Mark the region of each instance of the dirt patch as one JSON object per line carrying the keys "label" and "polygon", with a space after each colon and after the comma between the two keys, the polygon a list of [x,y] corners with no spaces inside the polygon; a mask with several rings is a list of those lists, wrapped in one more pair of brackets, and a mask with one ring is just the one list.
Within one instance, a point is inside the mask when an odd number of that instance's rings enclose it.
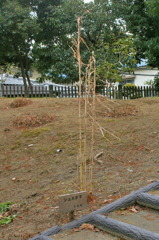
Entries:
{"label": "dirt patch", "polygon": [[[61,225],[69,221],[68,214],[60,215],[58,209],[58,195],[66,194],[80,190],[77,175],[77,158],[79,146],[78,121],[78,99],[32,99],[32,104],[27,105],[20,108],[10,108],[12,99],[0,98],[0,131],[0,186],[1,196],[0,202],[13,202],[17,217],[8,225],[1,226],[0,237],[4,240],[25,240],[57,224]],[[97,121],[107,130],[119,138],[115,138],[107,132],[105,139],[102,135],[97,126],[96,129],[96,134],[95,155],[101,152],[104,154],[94,163],[93,184],[93,192],[96,197],[94,201],[88,204],[87,210],[76,212],[76,218],[97,209],[142,187],[159,178],[159,150],[158,146],[159,138],[159,134],[158,127],[159,123],[158,98],[134,100],[116,101],[116,105],[127,108],[128,106],[132,106],[131,110],[136,109],[135,114],[123,114],[119,117],[110,116],[106,116],[107,109],[103,106],[108,104],[108,99],[102,97],[102,104],[97,104]],[[13,123],[22,116],[41,116],[44,114],[53,115],[57,119],[43,125],[38,125],[37,127],[21,129],[13,127]],[[109,102],[109,107],[114,103]],[[63,150],[57,153],[57,149]]]}

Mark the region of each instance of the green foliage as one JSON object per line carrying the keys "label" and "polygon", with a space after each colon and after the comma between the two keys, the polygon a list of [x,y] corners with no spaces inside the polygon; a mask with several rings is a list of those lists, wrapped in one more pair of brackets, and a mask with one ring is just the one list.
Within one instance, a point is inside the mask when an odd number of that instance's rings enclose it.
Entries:
{"label": "green foliage", "polygon": [[125,20],[125,23],[127,27],[127,30],[133,34],[134,36],[135,42],[137,49],[137,53],[136,57],[139,62],[140,62],[141,58],[149,59],[148,60],[148,64],[153,67],[159,67],[159,17],[158,13],[159,9],[159,1],[153,0],[126,0],[124,1],[120,0],[121,4],[120,9],[126,9],[126,11],[121,10],[123,11],[118,12],[119,16],[120,17]]}
{"label": "green foliage", "polygon": [[155,86],[156,90],[158,90],[159,92],[159,74],[157,74],[154,79],[154,81],[153,85]]}
{"label": "green foliage", "polygon": [[150,86],[154,86],[154,80],[149,80],[145,82],[145,84]]}
{"label": "green foliage", "polygon": [[[39,81],[44,81],[44,79],[48,79],[54,82],[59,83],[72,83],[78,81],[78,68],[73,55],[72,50],[69,48],[72,44],[72,37],[76,35],[77,31],[77,16],[83,15],[84,9],[84,5],[83,1],[79,0],[77,1],[67,0],[62,3],[50,9],[50,13],[48,12],[45,19],[38,15],[38,20],[40,23],[43,30],[42,33],[39,34],[37,43],[33,49],[36,60],[35,66],[42,75]],[[40,45],[42,41],[43,45]],[[67,77],[63,77],[64,74]],[[47,24],[46,28],[44,26]]]}
{"label": "green foliage", "polygon": [[12,202],[8,202],[6,203],[0,203],[0,225],[8,224],[13,221],[13,219],[17,216],[15,215],[7,216],[5,215],[3,216],[4,213],[8,211],[9,211],[9,210],[11,206]]}
{"label": "green foliage", "polygon": [[10,207],[12,203],[13,202],[8,202],[6,203],[0,203],[0,213],[2,213],[7,210],[11,208]]}
{"label": "green foliage", "polygon": [[68,83],[72,82],[72,83],[78,80],[78,75],[77,66],[71,50],[67,44],[65,43],[57,45],[53,47],[47,47],[41,48],[38,46],[34,49],[37,61],[36,61],[35,65],[38,71],[41,72],[42,76],[39,80],[42,81],[45,79],[47,79],[51,80],[56,83]]}
{"label": "green foliage", "polygon": [[72,83],[78,81],[78,67],[70,48],[72,45],[72,38],[77,39],[77,17],[82,16],[81,37],[88,47],[87,49],[81,41],[81,52],[83,63],[88,63],[92,51],[96,52],[95,53],[98,77],[103,81],[113,82],[121,80],[120,73],[124,71],[131,71],[136,63],[135,60],[136,50],[133,43],[133,38],[127,35],[123,21],[117,19],[119,11],[113,6],[120,6],[117,2],[106,0],[107,1],[100,0],[85,4],[83,0],[41,0],[33,1],[15,0],[11,1],[3,0],[0,6],[0,33],[2,37],[0,40],[0,64],[13,63],[21,67],[22,74],[24,81],[29,83],[29,78],[26,73],[33,67],[37,69],[41,74],[40,82],[48,79],[58,83]]}
{"label": "green foliage", "polygon": [[31,129],[27,130],[29,129],[23,131],[22,135],[21,136],[25,138],[29,138],[28,137],[32,138],[37,137],[42,134],[46,132],[50,131],[50,128],[46,127],[42,127],[40,128]]}
{"label": "green foliage", "polygon": [[159,1],[157,0],[147,0],[145,3],[148,9],[148,13],[152,16],[158,16],[159,10]]}
{"label": "green foliage", "polygon": [[[56,28],[60,27],[57,33],[56,38],[52,35],[53,31],[51,33],[47,31],[49,38],[43,47],[40,45],[36,45],[34,49],[36,57],[36,68],[42,73],[42,77],[40,79],[42,82],[46,78],[58,83],[72,83],[78,81],[78,68],[70,48],[72,45],[72,38],[77,38],[77,17],[82,16],[82,20],[81,37],[86,44],[88,48],[81,41],[81,54],[83,63],[87,64],[92,51],[94,51],[96,59],[98,77],[102,80],[112,82],[119,81],[121,80],[120,71],[131,71],[135,64],[135,57],[136,51],[133,43],[133,39],[125,34],[125,30],[122,23],[120,21],[116,22],[116,15],[113,11],[110,1],[96,1],[93,3],[85,4],[80,0],[76,1],[68,0],[62,4],[55,7],[49,20],[53,23],[56,22]],[[67,76],[63,79],[63,75]]]}
{"label": "green foliage", "polygon": [[23,78],[25,89],[25,94],[27,97],[27,84],[31,85],[29,76],[28,72],[31,68],[34,61],[32,51],[34,45],[34,41],[39,30],[39,25],[38,25],[36,17],[32,14],[30,6],[24,7],[20,4],[18,0],[10,1],[5,0],[0,7],[0,36],[1,34],[0,43],[0,65],[6,66],[9,63],[17,65],[21,69],[21,73]]}
{"label": "green foliage", "polygon": [[0,225],[8,224],[11,223],[16,216],[17,215],[13,215],[11,216],[5,217],[2,219],[0,219]]}
{"label": "green foliage", "polygon": [[[111,43],[106,43],[103,49],[103,56],[102,61],[100,61],[100,65],[97,69],[97,73],[98,73],[100,79],[105,80],[109,82],[114,82],[118,81],[118,82],[122,81],[121,73],[126,72],[124,71],[132,72],[134,67],[136,66],[136,62],[135,57],[136,52],[133,41],[132,37],[124,35],[123,37],[116,40],[115,35]],[[99,54],[99,57],[102,56],[102,54]]]}
{"label": "green foliage", "polygon": [[136,88],[137,88],[135,84],[129,83],[128,83],[124,85],[124,88],[130,88],[130,87],[135,89]]}

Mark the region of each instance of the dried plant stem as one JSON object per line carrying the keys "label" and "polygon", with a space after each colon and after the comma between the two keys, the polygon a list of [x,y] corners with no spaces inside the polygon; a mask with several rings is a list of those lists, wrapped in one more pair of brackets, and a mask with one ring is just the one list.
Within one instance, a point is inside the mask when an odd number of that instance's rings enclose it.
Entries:
{"label": "dried plant stem", "polygon": [[[95,108],[95,96],[96,80],[94,66],[95,68],[95,62],[94,53],[93,53],[91,58],[90,59],[89,64],[87,64],[84,82],[84,121],[82,122],[83,119],[82,116],[82,71],[81,69],[83,64],[81,59],[80,48],[81,36],[80,38],[81,30],[80,32],[81,26],[81,18],[77,18],[78,28],[78,34],[76,52],[74,49],[74,54],[77,58],[79,71],[79,140],[80,144],[79,148],[80,168],[80,186],[81,190],[88,190],[88,180],[89,180],[90,184],[90,188],[92,191],[92,180],[93,170],[94,148],[94,134],[95,136],[94,129],[94,122],[92,122],[92,134],[91,155],[91,159],[90,174],[89,179],[87,179],[88,174],[87,163],[87,140],[88,136],[87,135],[88,121],[89,117],[88,115],[89,101],[89,97],[92,96],[93,98],[92,111],[93,111],[92,115],[94,120]],[[84,131],[84,135],[82,135],[82,128]],[[76,43],[75,39],[73,43]]]}
{"label": "dried plant stem", "polygon": [[93,187],[93,173],[94,157],[94,153],[95,137],[95,120],[96,116],[95,112],[96,98],[96,69],[94,53],[93,51],[92,55],[93,71],[93,87],[92,92],[93,96],[92,111],[92,118],[93,116],[92,125],[92,133],[91,150],[91,158],[90,175],[90,190],[92,193]]}
{"label": "dried plant stem", "polygon": [[80,38],[81,32],[81,20],[80,16],[77,20],[78,27],[78,31],[77,46],[76,54],[75,54],[77,58],[78,64],[79,80],[79,99],[78,97],[79,104],[78,102],[79,108],[79,150],[80,166],[80,185],[81,191],[84,190],[83,181],[83,163],[82,158],[83,160],[82,147],[82,118],[81,105],[82,85],[82,66],[80,50],[81,36]]}
{"label": "dried plant stem", "polygon": [[[78,30],[78,37],[72,41],[73,45],[71,48],[76,59],[78,64],[79,80],[78,104],[79,116],[79,159],[78,157],[79,163],[78,171],[80,179],[80,187],[81,191],[93,191],[93,172],[94,162],[95,134],[95,130],[96,124],[101,132],[104,138],[105,138],[109,141],[105,136],[105,132],[114,138],[119,139],[119,138],[99,124],[96,119],[96,103],[98,100],[98,104],[102,104],[109,112],[112,109],[102,103],[98,97],[96,97],[96,83],[97,79],[96,68],[96,63],[94,53],[92,51],[92,55],[89,60],[89,64],[84,64],[82,61],[80,49],[82,43],[88,48],[87,44],[85,42],[81,37],[81,17],[77,18]],[[84,103],[84,111],[83,108],[83,101]],[[90,140],[91,137],[91,142]]]}
{"label": "dried plant stem", "polygon": [[[84,177],[83,175],[84,179],[84,189],[87,190],[87,109],[88,101],[86,93],[85,93],[85,97],[84,95],[85,100],[85,104],[84,119]],[[85,83],[85,92],[86,90],[87,86],[86,85],[86,81]]]}

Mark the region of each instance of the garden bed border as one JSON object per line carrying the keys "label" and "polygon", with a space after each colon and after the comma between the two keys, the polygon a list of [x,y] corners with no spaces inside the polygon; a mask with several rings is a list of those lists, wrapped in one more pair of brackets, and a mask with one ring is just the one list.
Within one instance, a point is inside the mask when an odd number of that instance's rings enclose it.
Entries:
{"label": "garden bed border", "polygon": [[27,240],[54,240],[48,236],[52,236],[57,234],[63,230],[76,228],[81,226],[84,223],[89,223],[94,225],[101,229],[102,229],[114,235],[125,237],[126,239],[147,240],[159,240],[159,234],[151,232],[141,228],[112,219],[106,216],[102,216],[101,214],[106,214],[122,208],[125,208],[132,205],[136,203],[156,209],[158,209],[159,197],[152,194],[146,194],[150,191],[159,189],[159,180],[152,183],[136,191],[129,194],[124,197],[113,202],[93,212],[81,217],[78,219],[68,223],[60,227],[59,226],[55,226],[39,234],[32,238]]}

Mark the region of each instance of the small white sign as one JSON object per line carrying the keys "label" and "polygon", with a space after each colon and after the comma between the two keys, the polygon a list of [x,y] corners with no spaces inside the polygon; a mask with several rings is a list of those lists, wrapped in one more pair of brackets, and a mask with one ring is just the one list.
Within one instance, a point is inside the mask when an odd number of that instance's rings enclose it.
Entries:
{"label": "small white sign", "polygon": [[77,210],[82,210],[86,208],[87,206],[87,193],[83,191],[84,192],[79,192],[70,194],[62,195],[59,196],[59,209],[60,213],[65,213]]}

